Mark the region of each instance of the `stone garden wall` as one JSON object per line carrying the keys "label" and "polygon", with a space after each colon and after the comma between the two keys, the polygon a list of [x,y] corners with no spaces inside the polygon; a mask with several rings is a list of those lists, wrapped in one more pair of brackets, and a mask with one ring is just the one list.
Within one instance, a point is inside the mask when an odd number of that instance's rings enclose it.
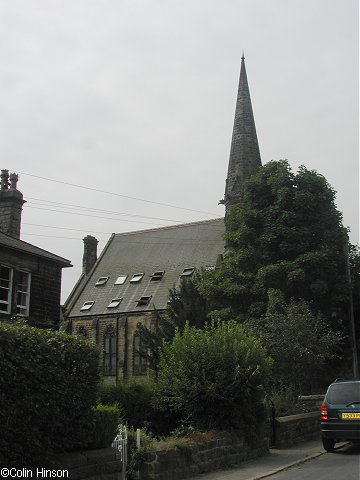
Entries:
{"label": "stone garden wall", "polygon": [[275,448],[286,448],[298,443],[315,439],[320,437],[320,411],[316,411],[311,413],[302,414],[283,417],[277,417],[275,421]]}
{"label": "stone garden wall", "polygon": [[140,472],[140,480],[170,480],[184,479],[198,474],[238,465],[242,462],[248,460],[264,455],[268,452],[268,443],[267,439],[258,440],[249,445],[243,438],[219,438],[221,439],[211,440],[194,444],[187,444],[162,451],[150,451],[145,453]]}

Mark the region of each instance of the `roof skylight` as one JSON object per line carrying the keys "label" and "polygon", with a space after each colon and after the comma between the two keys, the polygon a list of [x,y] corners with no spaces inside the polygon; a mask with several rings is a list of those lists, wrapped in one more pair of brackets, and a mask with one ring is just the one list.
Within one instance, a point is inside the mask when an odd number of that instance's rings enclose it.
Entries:
{"label": "roof skylight", "polygon": [[95,302],[96,301],[86,301],[81,308],[80,311],[83,311],[90,310]]}
{"label": "roof skylight", "polygon": [[151,281],[160,281],[163,277],[165,273],[165,271],[156,271],[151,277]]}
{"label": "roof skylight", "polygon": [[142,296],[137,302],[137,306],[143,306],[148,305],[151,299],[151,296]]}
{"label": "roof skylight", "polygon": [[141,281],[144,275],[144,273],[137,273],[136,275],[135,273],[130,281],[130,283],[137,283]]}
{"label": "roof skylight", "polygon": [[95,282],[95,286],[101,286],[106,284],[109,278],[108,276],[106,277],[100,277],[96,283]]}
{"label": "roof skylight", "polygon": [[184,269],[180,276],[183,277],[187,277],[191,276],[194,272],[195,271],[195,267],[186,267],[188,268],[184,268]]}
{"label": "roof skylight", "polygon": [[123,285],[125,283],[128,276],[129,275],[122,275],[118,276],[114,284],[117,285]]}
{"label": "roof skylight", "polygon": [[109,305],[107,305],[107,308],[117,308],[120,304],[122,300],[122,298],[115,298],[117,299],[112,299]]}

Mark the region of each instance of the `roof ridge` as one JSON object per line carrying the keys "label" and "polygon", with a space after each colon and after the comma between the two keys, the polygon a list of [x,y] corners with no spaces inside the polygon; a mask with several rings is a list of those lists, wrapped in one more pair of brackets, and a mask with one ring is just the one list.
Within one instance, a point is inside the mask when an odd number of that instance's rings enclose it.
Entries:
{"label": "roof ridge", "polygon": [[224,217],[219,217],[207,220],[202,220],[193,222],[189,222],[178,224],[173,225],[154,228],[149,229],[137,230],[128,232],[114,233],[114,236],[122,236],[138,234],[150,232],[155,232],[174,229],[189,226],[193,226],[203,224],[207,224],[213,222],[217,220],[224,220]]}

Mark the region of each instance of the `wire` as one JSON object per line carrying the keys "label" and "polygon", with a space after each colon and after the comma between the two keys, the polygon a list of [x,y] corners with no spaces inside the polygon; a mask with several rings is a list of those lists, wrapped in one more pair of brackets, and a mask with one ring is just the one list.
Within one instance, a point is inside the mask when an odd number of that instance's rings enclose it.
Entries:
{"label": "wire", "polygon": [[139,201],[146,203],[154,204],[183,210],[206,214],[211,215],[216,215],[216,214],[204,211],[203,211],[181,207],[175,205],[158,202],[122,194],[107,191],[81,185],[49,178],[31,174],[23,172],[19,172],[20,174],[40,179],[57,183],[74,187],[106,194]]}
{"label": "wire", "polygon": [[[113,214],[133,217],[138,218],[154,219],[157,220],[173,222],[178,223],[182,223],[182,220],[167,219],[156,217],[147,216],[134,214],[130,214],[121,212],[104,210],[91,207],[80,206],[80,205],[57,202],[30,197],[27,197],[28,199],[38,201],[44,203],[34,203],[34,205],[53,204],[56,206],[61,206],[61,208],[76,207],[79,209],[87,211],[92,211],[96,212]],[[28,204],[32,204],[32,202],[28,202]]]}
{"label": "wire", "polygon": [[[107,220],[114,220],[119,221],[119,218],[103,217],[104,216],[91,215],[83,213],[65,211],[57,210],[41,207],[32,206],[28,206],[28,208],[38,209],[43,210],[59,213],[71,214],[72,215],[84,216],[94,218],[99,218]],[[121,219],[122,222],[139,223],[150,225],[155,225],[165,227],[169,225],[165,225],[156,223],[146,222],[138,220]]]}

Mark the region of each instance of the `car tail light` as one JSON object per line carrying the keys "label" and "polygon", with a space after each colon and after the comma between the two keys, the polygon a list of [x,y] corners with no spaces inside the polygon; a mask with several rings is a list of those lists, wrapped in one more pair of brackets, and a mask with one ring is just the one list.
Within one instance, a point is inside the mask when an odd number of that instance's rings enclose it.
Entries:
{"label": "car tail light", "polygon": [[323,421],[327,421],[328,419],[328,414],[327,407],[325,403],[323,403],[321,407],[321,420]]}

